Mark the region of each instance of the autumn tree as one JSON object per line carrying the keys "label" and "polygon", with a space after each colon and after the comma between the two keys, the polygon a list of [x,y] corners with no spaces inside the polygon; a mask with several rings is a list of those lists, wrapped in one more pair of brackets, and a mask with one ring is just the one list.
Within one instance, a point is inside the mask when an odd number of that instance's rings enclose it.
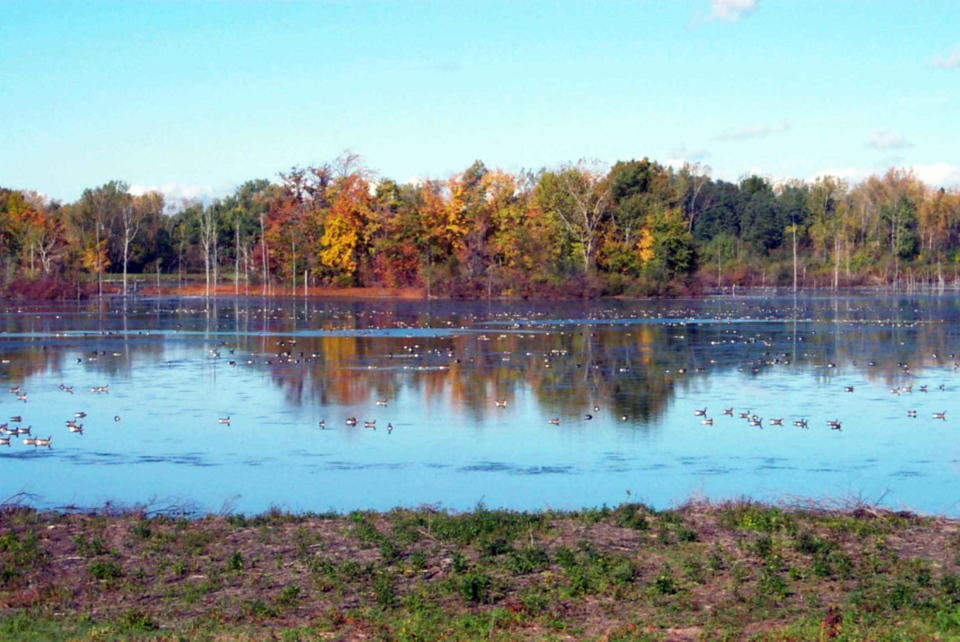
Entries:
{"label": "autumn tree", "polygon": [[566,166],[555,172],[546,172],[541,176],[538,186],[537,197],[541,208],[560,222],[573,241],[574,247],[581,259],[583,272],[589,277],[594,274],[596,253],[601,225],[609,213],[611,195],[609,183],[603,174],[582,161],[578,165]]}

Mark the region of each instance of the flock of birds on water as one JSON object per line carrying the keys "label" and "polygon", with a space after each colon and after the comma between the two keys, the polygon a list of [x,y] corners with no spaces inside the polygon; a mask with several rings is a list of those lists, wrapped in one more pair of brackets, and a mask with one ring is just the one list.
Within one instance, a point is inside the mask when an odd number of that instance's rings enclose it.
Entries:
{"label": "flock of birds on water", "polygon": [[[23,427],[23,415],[14,415],[0,425],[0,446],[10,446],[14,438],[23,437],[21,443],[26,446],[32,446],[36,448],[44,447],[48,449],[52,449],[53,438],[51,434],[46,437],[33,436],[33,425]],[[83,424],[78,422],[86,417],[87,413],[83,411],[77,411],[72,418],[66,420],[65,425],[70,433],[83,434],[84,430]],[[9,388],[9,392],[15,396],[17,401],[27,403],[27,393],[20,384]],[[109,384],[90,387],[90,393],[101,394],[109,393]],[[59,389],[68,394],[74,394],[74,386],[68,386],[60,384]],[[114,415],[113,422],[120,422],[120,415]]]}
{"label": "flock of birds on water", "polygon": [[[49,434],[45,437],[37,436],[32,425],[23,426],[23,415],[14,415],[0,425],[0,446],[11,446],[15,437],[25,446],[52,449],[53,435]],[[788,419],[782,416],[764,418],[749,409],[737,410],[732,406],[721,408],[720,417],[734,419],[738,417],[752,427],[791,425],[801,429],[809,429],[811,420],[804,416]],[[277,340],[278,352],[262,360],[265,365],[306,363],[319,356],[296,350],[297,339],[290,338]],[[81,435],[85,432],[83,422],[87,415],[84,411],[78,411],[65,421],[65,427],[70,433]],[[374,430],[378,428],[377,419],[359,419],[355,416],[343,417],[343,425],[350,427],[362,427]],[[552,361],[568,357],[569,353],[564,349],[552,349],[545,355],[544,368],[550,368]],[[708,413],[707,406],[693,410],[703,426],[713,426],[717,420]],[[410,346],[404,346],[401,352],[408,353],[395,355],[391,352],[385,357],[406,356],[420,357],[423,351],[418,343]],[[790,363],[784,354],[784,358],[753,364],[750,370],[754,374],[759,373],[761,366]],[[210,351],[208,356],[219,359],[223,350],[228,350],[231,356],[235,351],[222,341]],[[27,402],[27,394],[20,384],[8,388],[18,401]],[[593,420],[601,410],[599,405],[594,404],[580,417],[587,421]],[[892,394],[900,395],[913,393],[913,385],[904,385],[889,389]],[[844,425],[840,418],[833,418],[826,421],[826,427],[840,432]],[[94,394],[109,394],[109,385],[89,386],[89,391]],[[432,352],[460,362],[451,349],[437,349]],[[947,411],[943,410],[929,413],[933,420],[947,420]],[[505,409],[509,402],[504,398],[498,398],[493,402],[495,408]],[[220,425],[231,426],[231,416],[217,416],[217,421]],[[548,425],[559,426],[562,421],[560,416],[553,416],[546,419]],[[667,368],[666,374],[681,375],[688,373],[687,368],[676,368],[673,372]],[[909,364],[897,363],[898,367],[905,376],[910,376]],[[73,395],[74,387],[60,384],[59,389],[65,393]],[[493,335],[477,334],[476,339],[480,342],[490,341]],[[666,322],[667,326],[684,328],[686,321]],[[703,372],[706,368],[702,365],[691,365],[689,372]],[[380,408],[388,407],[388,399],[377,399],[375,405]],[[917,409],[908,409],[906,413],[907,418],[918,418]],[[231,358],[227,361],[230,366],[240,365],[244,360]],[[920,385],[916,387],[919,393],[929,393],[928,385]],[[389,435],[395,428],[389,421],[385,426],[381,425]],[[320,429],[328,429],[327,422],[323,418],[317,424]],[[757,343],[758,339],[740,336],[744,342]],[[844,386],[844,393],[854,393],[854,386]],[[625,414],[616,414],[620,421],[628,421],[629,417]],[[524,326],[516,322],[510,329],[515,332]],[[628,371],[628,367],[621,366],[616,370],[622,374]],[[940,384],[934,390],[945,391],[947,386]],[[835,363],[826,363],[825,368],[837,368]],[[256,362],[253,357],[244,361],[250,365]],[[113,421],[120,423],[120,415],[113,415]],[[505,354],[501,360],[509,362],[510,356]],[[727,342],[718,340],[710,343],[716,345]],[[909,323],[895,324],[899,327],[913,325]],[[535,321],[525,326],[531,329]],[[177,325],[177,331],[183,329],[183,325]],[[497,339],[504,339],[507,335],[499,335]],[[522,339],[524,334],[513,334]],[[531,353],[526,351],[525,356],[530,357]],[[876,366],[872,360],[868,365]],[[396,327],[403,327],[402,321]],[[84,360],[77,358],[78,364]],[[734,336],[739,331],[733,330]],[[770,352],[764,352],[765,357]],[[685,338],[680,334],[679,339]]]}

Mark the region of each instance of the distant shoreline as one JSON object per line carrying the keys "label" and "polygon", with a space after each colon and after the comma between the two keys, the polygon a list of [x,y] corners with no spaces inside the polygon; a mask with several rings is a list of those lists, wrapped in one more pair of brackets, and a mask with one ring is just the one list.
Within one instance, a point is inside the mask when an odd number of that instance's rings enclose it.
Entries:
{"label": "distant shoreline", "polygon": [[[460,296],[431,294],[428,298],[426,288],[413,286],[399,287],[359,286],[344,287],[326,286],[309,286],[305,294],[302,286],[293,291],[288,288],[273,288],[265,294],[261,285],[241,286],[237,289],[233,283],[221,282],[217,287],[211,286],[209,299],[221,299],[235,297],[284,300],[310,298],[393,300],[501,301],[506,302],[531,301],[576,301],[609,300],[634,301],[686,299],[701,299],[717,297],[762,296],[791,296],[794,292],[790,286],[772,286],[754,285],[692,288],[670,294],[635,295],[629,294],[592,294],[574,295],[546,294],[540,297],[525,296]],[[848,295],[868,295],[872,294],[893,295],[947,295],[960,293],[960,283],[951,283],[942,287],[924,286],[894,287],[892,283],[884,284],[843,285],[835,289],[829,286],[805,286],[797,289],[796,294],[801,296]],[[97,298],[96,283],[84,282],[80,288],[76,283],[58,282],[47,288],[8,288],[2,299],[9,301],[91,300]],[[141,280],[130,284],[128,298],[163,297],[203,298],[207,296],[205,285],[192,283],[180,286],[161,283],[159,288],[148,280]],[[113,299],[122,297],[122,290],[115,281],[104,283],[103,297]]]}

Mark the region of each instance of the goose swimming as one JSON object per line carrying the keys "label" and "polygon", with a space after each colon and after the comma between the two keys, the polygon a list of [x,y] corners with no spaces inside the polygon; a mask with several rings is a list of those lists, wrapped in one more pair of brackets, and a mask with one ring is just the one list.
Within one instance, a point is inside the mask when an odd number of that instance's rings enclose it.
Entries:
{"label": "goose swimming", "polygon": [[224,425],[230,425],[231,420],[230,416],[225,416],[227,417],[222,417],[218,418],[218,423]]}

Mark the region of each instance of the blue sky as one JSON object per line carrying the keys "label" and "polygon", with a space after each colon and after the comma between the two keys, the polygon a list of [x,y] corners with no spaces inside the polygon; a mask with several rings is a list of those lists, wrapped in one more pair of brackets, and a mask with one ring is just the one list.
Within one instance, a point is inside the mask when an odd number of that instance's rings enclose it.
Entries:
{"label": "blue sky", "polygon": [[752,171],[777,179],[832,173],[854,180],[891,166],[912,167],[931,184],[960,185],[960,2],[693,0],[577,2],[475,1],[416,2],[58,2],[0,1],[0,186],[35,189],[56,199],[73,200],[86,188],[116,178],[142,188],[161,188],[172,196],[221,195],[249,178],[272,177],[291,166],[325,162],[347,148],[361,154],[369,167],[398,180],[448,176],[477,160],[511,171],[591,158],[606,162],[647,156],[665,162],[695,161],[709,166],[713,176],[733,180]]}

